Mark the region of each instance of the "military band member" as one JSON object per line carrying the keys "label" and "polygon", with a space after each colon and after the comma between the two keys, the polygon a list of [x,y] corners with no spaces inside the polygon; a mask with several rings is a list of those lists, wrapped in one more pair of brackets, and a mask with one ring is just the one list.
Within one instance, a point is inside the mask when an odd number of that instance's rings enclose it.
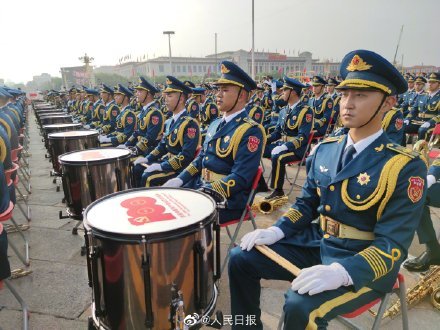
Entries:
{"label": "military band member", "polygon": [[[203,100],[203,96],[201,96],[201,104],[202,102],[200,116],[201,121],[202,133],[203,136],[206,135],[206,131],[209,126],[214,120],[218,118],[220,114],[218,108],[212,95],[208,95],[205,99],[206,100]],[[209,92],[211,89],[211,87],[209,87]]]}
{"label": "military band member", "polygon": [[[167,86],[163,93],[165,96],[165,103],[168,109],[174,114],[170,119],[166,121],[166,127],[165,132],[158,146],[150,153],[144,157],[138,158],[135,162],[134,173],[136,184],[143,187],[160,186],[168,180],[177,176],[183,169],[187,167],[194,158],[197,149],[201,141],[201,137],[199,125],[197,121],[189,115],[185,107],[188,95],[192,92],[191,88],[185,85],[175,77],[167,76]],[[146,169],[142,164],[147,165]]]}
{"label": "military band member", "polygon": [[149,154],[158,144],[162,137],[165,119],[162,113],[158,108],[154,96],[159,91],[143,77],[140,77],[139,85],[135,86],[137,102],[142,105],[142,109],[137,116],[137,128],[124,145],[128,147],[132,146],[136,147],[137,154]]}
{"label": "military band member", "polygon": [[[5,231],[1,222],[0,223],[0,281],[9,278],[11,274],[7,251],[8,245],[7,236],[6,229]],[[8,184],[5,177],[4,166],[0,161],[0,213],[7,212],[10,208],[12,211],[12,206],[10,202],[9,192],[8,188]]]}
{"label": "military band member", "polygon": [[[400,107],[401,107],[402,103],[406,101],[414,91],[415,79],[413,75],[409,74],[405,75],[408,85],[408,90],[404,93],[400,95],[399,94],[397,106]],[[406,117],[407,113],[407,111],[405,114]]]}
{"label": "military band member", "polygon": [[413,108],[418,106],[419,101],[425,93],[424,89],[427,82],[426,78],[422,77],[423,76],[419,76],[415,79],[411,77],[408,78],[408,82],[412,80],[412,83],[415,87],[403,94],[402,98],[403,100],[399,106],[402,110],[404,117],[407,117],[410,112]]}
{"label": "military band member", "polygon": [[[87,88],[86,91],[87,95],[86,96],[88,100],[87,110],[83,122],[85,123],[84,128],[91,128],[92,122],[95,122],[95,124],[99,124],[100,120],[100,113],[99,111],[101,107],[101,101],[99,95],[99,91],[95,89],[89,88]],[[103,112],[104,111],[104,107],[102,107]]]}
{"label": "military band member", "polygon": [[415,258],[407,260],[403,265],[407,270],[420,272],[427,271],[431,265],[440,265],[440,245],[432,221],[429,206],[440,207],[440,155],[429,168],[426,181],[427,183],[427,194],[426,201],[417,230],[417,234],[420,244],[426,244],[426,250],[422,254]]}
{"label": "military band member", "polygon": [[111,146],[117,146],[126,142],[128,138],[133,134],[136,123],[136,116],[129,104],[129,100],[133,95],[129,89],[125,87],[118,83],[118,88],[114,92],[114,96],[116,104],[122,109],[116,119],[116,130],[113,132],[103,136],[102,135],[98,138],[101,143],[101,146],[108,146],[109,142]]}
{"label": "military band member", "polygon": [[429,113],[435,113],[434,117],[429,119],[430,114],[425,118],[428,118],[428,121],[421,125],[418,131],[418,136],[419,140],[423,140],[427,141],[429,139],[429,135],[433,130],[436,124],[440,123],[440,72],[435,73],[430,73],[428,80],[428,94],[424,96],[424,106],[428,109]]}
{"label": "military band member", "polygon": [[227,208],[221,210],[219,215],[220,223],[224,223],[232,220],[239,219],[248,199],[254,177],[258,169],[265,142],[265,133],[262,127],[247,117],[245,106],[248,100],[251,90],[256,88],[255,82],[240,68],[232,62],[224,61],[221,66],[222,77],[216,82],[219,89],[217,96],[217,103],[219,110],[223,113],[223,117],[215,120],[209,127],[203,147],[198,157],[175,178],[167,182],[164,186],[177,187],[198,188],[202,186],[215,190],[227,199]]}
{"label": "military band member", "polygon": [[114,89],[104,84],[100,87],[100,96],[103,104],[105,108],[104,113],[102,124],[98,129],[104,134],[108,134],[116,130],[116,121],[120,111],[119,107],[116,104],[113,97],[114,95]]}
{"label": "military band member", "polygon": [[283,120],[267,138],[267,144],[264,151],[264,157],[271,158],[272,167],[271,172],[271,186],[274,190],[266,199],[284,196],[283,186],[285,177],[285,167],[287,163],[297,160],[301,160],[306,151],[307,145],[313,122],[313,111],[308,105],[300,103],[301,90],[306,87],[297,80],[285,77],[284,82],[282,98],[288,103],[285,109],[285,116],[281,117]]}
{"label": "military band member", "polygon": [[[407,90],[407,83],[395,67],[380,55],[366,50],[357,50],[346,55],[341,64],[341,75],[344,80],[338,87],[342,92],[340,113],[343,124],[351,129],[348,135],[336,138],[329,138],[319,145],[312,156],[310,168],[301,195],[287,212],[269,229],[258,229],[244,236],[239,247],[232,250],[229,265],[229,274],[231,301],[231,314],[236,315],[257,315],[256,329],[262,329],[259,306],[260,278],[294,281],[285,295],[284,315],[284,329],[324,329],[330,320],[339,315],[351,312],[391,291],[402,263],[405,259],[416,229],[425,199],[426,165],[419,155],[391,142],[381,129],[382,116],[396,103],[396,95]],[[301,269],[298,278],[252,247],[264,244]],[[320,226],[312,221],[320,217]],[[241,329],[238,325],[231,329]]]}
{"label": "military band member", "polygon": [[333,99],[333,109],[330,118],[330,123],[326,131],[326,135],[329,135],[333,130],[335,126],[337,127],[340,125],[338,124],[339,118],[339,107],[340,98],[341,98],[340,94],[336,92],[335,87],[340,83],[334,78],[329,78],[327,82],[326,89],[327,95]]}
{"label": "military band member", "polygon": [[327,83],[322,77],[318,76],[314,76],[312,79],[313,97],[309,100],[309,104],[314,112],[314,126],[313,128],[316,132],[316,136],[323,136],[326,134],[327,130],[330,120],[332,114],[334,101],[331,97],[329,97],[325,91],[324,87]]}

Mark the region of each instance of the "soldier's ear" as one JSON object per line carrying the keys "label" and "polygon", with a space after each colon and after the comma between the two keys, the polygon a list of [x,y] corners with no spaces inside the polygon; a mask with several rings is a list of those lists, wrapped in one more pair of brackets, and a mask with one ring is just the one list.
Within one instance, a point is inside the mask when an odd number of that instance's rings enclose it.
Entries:
{"label": "soldier's ear", "polygon": [[392,96],[387,96],[382,107],[383,108],[387,110],[388,110],[394,107],[397,102],[397,96],[395,95],[390,95]]}

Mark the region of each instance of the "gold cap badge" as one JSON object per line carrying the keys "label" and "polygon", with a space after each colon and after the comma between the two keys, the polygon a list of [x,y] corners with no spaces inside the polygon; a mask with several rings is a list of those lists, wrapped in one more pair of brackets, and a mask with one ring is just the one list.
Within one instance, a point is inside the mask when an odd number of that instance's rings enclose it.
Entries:
{"label": "gold cap badge", "polygon": [[227,67],[223,64],[221,64],[221,72],[222,74],[226,74],[230,72],[230,70],[226,68]]}
{"label": "gold cap badge", "polygon": [[368,64],[358,55],[355,55],[352,59],[350,63],[347,67],[347,70],[350,71],[364,71],[369,69],[373,66]]}

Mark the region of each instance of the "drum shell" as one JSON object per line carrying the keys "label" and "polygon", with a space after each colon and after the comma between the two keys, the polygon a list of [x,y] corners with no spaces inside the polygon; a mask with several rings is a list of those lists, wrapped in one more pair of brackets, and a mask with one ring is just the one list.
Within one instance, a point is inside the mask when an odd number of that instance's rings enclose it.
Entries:
{"label": "drum shell", "polygon": [[46,117],[53,116],[64,116],[68,114],[64,112],[61,112],[58,110],[51,111],[43,110],[43,112],[40,112],[36,113],[36,117],[39,124],[42,126],[41,121],[41,119]]}
{"label": "drum shell", "polygon": [[82,212],[89,204],[97,199],[109,194],[131,188],[130,159],[130,154],[126,157],[117,159],[109,159],[105,162],[101,161],[97,162],[78,163],[78,164],[63,161],[58,158],[61,168],[63,188],[65,193],[66,203],[73,218],[82,219]]}
{"label": "drum shell", "polygon": [[53,124],[66,123],[72,123],[72,117],[69,115],[59,115],[55,116],[44,116],[40,117],[40,122],[41,126]]}
{"label": "drum shell", "polygon": [[[98,270],[98,278],[93,278],[92,282],[98,282],[93,285],[94,307],[92,312],[95,320],[99,319],[99,323],[103,328],[114,329],[145,329],[146,304],[150,303],[153,314],[153,329],[170,329],[170,305],[172,298],[172,285],[176,284],[176,289],[182,291],[185,313],[202,315],[215,304],[214,295],[214,262],[213,221],[191,232],[184,234],[179,237],[171,237],[146,243],[144,247],[140,237],[138,241],[129,239],[125,241],[119,238],[105,237],[86,226],[86,237],[89,247],[99,250],[99,257],[96,262]],[[144,275],[141,265],[145,247],[149,258],[151,297],[145,298],[145,288]],[[201,308],[196,300],[197,290],[205,290],[207,305]],[[197,245],[202,247],[202,263],[196,261],[199,257],[195,252]],[[202,288],[196,288],[200,279],[202,272],[205,280]],[[96,301],[100,302],[99,310],[105,312],[96,316]],[[95,287],[99,287],[99,299],[95,299],[98,292]],[[92,261],[88,258],[89,267]]]}
{"label": "drum shell", "polygon": [[72,124],[68,126],[64,126],[60,125],[58,126],[54,126],[46,125],[42,127],[43,131],[43,135],[46,149],[50,150],[49,149],[49,145],[48,136],[51,133],[62,132],[76,130],[83,128],[82,124],[77,123],[79,124]]}
{"label": "drum shell", "polygon": [[99,146],[98,135],[100,135],[96,132],[97,133],[84,136],[79,136],[64,138],[57,137],[55,138],[49,134],[48,139],[49,150],[54,171],[57,173],[61,173],[61,169],[58,157],[63,154],[70,152],[84,150],[92,148],[96,148]]}

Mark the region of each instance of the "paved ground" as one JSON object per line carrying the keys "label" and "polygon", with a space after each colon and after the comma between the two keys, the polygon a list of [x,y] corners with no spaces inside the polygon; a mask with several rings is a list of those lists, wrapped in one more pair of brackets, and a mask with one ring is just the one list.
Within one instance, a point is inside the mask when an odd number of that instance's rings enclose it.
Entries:
{"label": "paved ground", "polygon": [[[87,278],[85,257],[80,257],[80,247],[84,241],[82,235],[75,236],[70,233],[76,221],[58,220],[58,212],[65,209],[61,202],[62,192],[57,192],[49,174],[52,165],[43,157],[46,153],[32,114],[31,113],[30,142],[32,181],[32,193],[29,200],[32,208],[32,216],[31,229],[26,232],[31,244],[31,267],[33,274],[11,281],[28,304],[31,312],[30,329],[87,329],[87,318],[90,314],[91,291],[87,284]],[[275,329],[282,310],[284,291],[288,289],[289,283],[278,281],[262,281],[263,286],[261,303],[265,329]],[[19,306],[7,289],[0,291],[0,330],[15,330],[21,327],[21,314]],[[440,321],[440,312],[432,307],[427,298],[410,311],[410,329],[433,329]],[[217,305],[224,315],[229,315],[229,296],[227,275],[223,276],[220,285],[220,297]],[[259,228],[269,227],[288,205],[268,216],[259,215],[257,219]],[[354,320],[366,329],[372,326],[373,319],[370,314],[366,313]],[[384,320],[383,329],[401,329],[401,320],[399,316],[393,320]],[[406,277],[407,285],[413,286],[419,276],[402,270]],[[424,250],[415,239],[410,250],[411,255],[417,255]],[[21,267],[20,262],[10,249],[10,261],[12,268]],[[437,229],[440,229],[440,210],[432,209]],[[345,329],[339,322],[332,321],[329,329]],[[21,243],[17,234],[10,234],[9,239],[19,244]],[[227,236],[222,233],[222,248],[224,253],[226,249]],[[26,222],[23,216],[17,212],[16,218],[21,224]],[[242,228],[241,235],[252,228],[247,224]],[[290,197],[292,202],[298,194],[299,190],[295,190]],[[304,170],[302,170],[299,184],[303,181]],[[291,175],[296,168],[291,168],[287,171]]]}

